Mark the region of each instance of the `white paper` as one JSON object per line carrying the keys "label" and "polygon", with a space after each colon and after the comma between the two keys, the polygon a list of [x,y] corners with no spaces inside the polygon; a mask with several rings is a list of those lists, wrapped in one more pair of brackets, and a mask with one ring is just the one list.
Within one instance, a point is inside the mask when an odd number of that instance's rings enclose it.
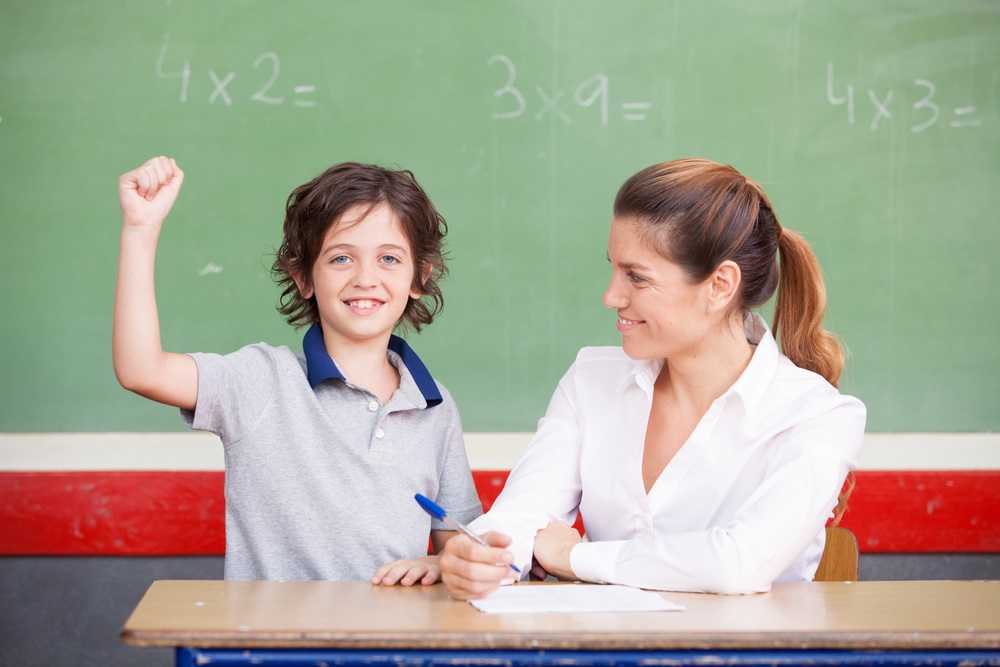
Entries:
{"label": "white paper", "polygon": [[668,601],[657,593],[624,586],[582,584],[578,585],[517,585],[503,586],[485,598],[469,601],[483,613],[553,613],[656,611],[683,611],[685,607]]}

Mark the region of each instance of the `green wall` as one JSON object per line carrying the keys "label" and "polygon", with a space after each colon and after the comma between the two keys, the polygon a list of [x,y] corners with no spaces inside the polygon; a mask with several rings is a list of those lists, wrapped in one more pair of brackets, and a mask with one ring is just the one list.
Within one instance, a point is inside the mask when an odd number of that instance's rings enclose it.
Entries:
{"label": "green wall", "polygon": [[[4,315],[0,333],[0,431],[175,430],[181,425],[174,411],[131,395],[116,385],[109,355],[118,230],[117,175],[155,154],[173,155],[188,173],[184,189],[161,238],[157,270],[164,345],[175,351],[229,351],[258,339],[298,347],[301,334],[288,328],[274,310],[278,292],[268,273],[288,191],[336,161],[361,160],[412,168],[448,220],[451,276],[444,285],[446,311],[411,343],[459,401],[467,431],[532,430],[560,376],[581,346],[615,344],[614,316],[599,301],[609,273],[604,248],[612,198],[623,179],[650,163],[692,154],[731,163],[765,185],[784,225],[806,234],[824,265],[829,293],[828,327],[840,334],[851,352],[842,388],[867,402],[872,431],[992,431],[1000,428],[1000,303],[995,286],[1000,227],[1000,2],[314,2],[160,2],[5,3],[0,27],[0,258]],[[887,106],[890,117],[878,116],[873,99]]]}

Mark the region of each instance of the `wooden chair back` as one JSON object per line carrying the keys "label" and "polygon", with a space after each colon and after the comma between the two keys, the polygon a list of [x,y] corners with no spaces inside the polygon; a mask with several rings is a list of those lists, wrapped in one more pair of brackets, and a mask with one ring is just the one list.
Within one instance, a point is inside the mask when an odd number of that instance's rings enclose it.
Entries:
{"label": "wooden chair back", "polygon": [[859,569],[859,550],[857,541],[853,533],[849,529],[841,527],[826,527],[826,545],[813,581],[857,581]]}

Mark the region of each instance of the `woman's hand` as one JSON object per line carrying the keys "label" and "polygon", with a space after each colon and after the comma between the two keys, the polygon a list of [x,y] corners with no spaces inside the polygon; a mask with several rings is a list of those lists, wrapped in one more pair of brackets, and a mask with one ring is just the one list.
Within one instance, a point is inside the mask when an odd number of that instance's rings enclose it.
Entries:
{"label": "woman's hand", "polygon": [[464,600],[484,597],[495,590],[503,583],[516,580],[517,575],[509,566],[513,561],[513,554],[503,548],[510,544],[511,540],[508,536],[495,532],[489,532],[481,536],[489,546],[479,545],[465,535],[459,535],[447,541],[439,561],[443,581],[450,595],[455,599]]}
{"label": "woman's hand", "polygon": [[529,580],[534,581],[544,581],[548,578],[549,574],[538,562],[536,557],[532,557],[532,565],[529,572]]}
{"label": "woman's hand", "polygon": [[118,185],[119,197],[125,226],[129,228],[157,228],[169,213],[178,195],[185,175],[173,159],[161,156],[147,161],[135,169],[120,176]]}
{"label": "woman's hand", "polygon": [[571,567],[570,554],[573,547],[582,540],[579,533],[572,527],[562,522],[554,521],[536,534],[534,545],[534,557],[542,568],[560,579],[573,580],[577,578]]}
{"label": "woman's hand", "polygon": [[371,579],[373,584],[390,586],[398,584],[405,586],[411,586],[418,581],[423,585],[430,585],[435,583],[440,579],[441,573],[439,565],[439,556],[434,555],[410,560],[398,560],[382,566]]}

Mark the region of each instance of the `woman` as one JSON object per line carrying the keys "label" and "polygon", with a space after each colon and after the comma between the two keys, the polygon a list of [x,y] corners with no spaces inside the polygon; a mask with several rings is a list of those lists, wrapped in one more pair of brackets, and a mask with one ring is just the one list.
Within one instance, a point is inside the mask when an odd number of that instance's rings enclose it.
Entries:
{"label": "woman", "polygon": [[[470,525],[493,546],[485,548],[462,536],[449,539],[440,560],[442,578],[453,598],[481,597],[511,579],[507,561],[526,567],[533,561],[557,577],[665,590],[746,593],[768,590],[774,581],[812,580],[825,544],[825,524],[838,502],[838,493],[857,459],[867,418],[863,403],[836,390],[844,355],[836,339],[820,327],[825,304],[825,290],[817,260],[801,236],[780,226],[762,189],[731,167],[696,158],[654,165],[629,178],[617,194],[608,245],[612,276],[603,302],[617,312],[622,348],[584,348],[562,379],[533,440],[491,510]],[[760,317],[752,313],[778,291],[773,325],[782,351]],[[579,510],[585,519],[588,542],[569,526]]]}

